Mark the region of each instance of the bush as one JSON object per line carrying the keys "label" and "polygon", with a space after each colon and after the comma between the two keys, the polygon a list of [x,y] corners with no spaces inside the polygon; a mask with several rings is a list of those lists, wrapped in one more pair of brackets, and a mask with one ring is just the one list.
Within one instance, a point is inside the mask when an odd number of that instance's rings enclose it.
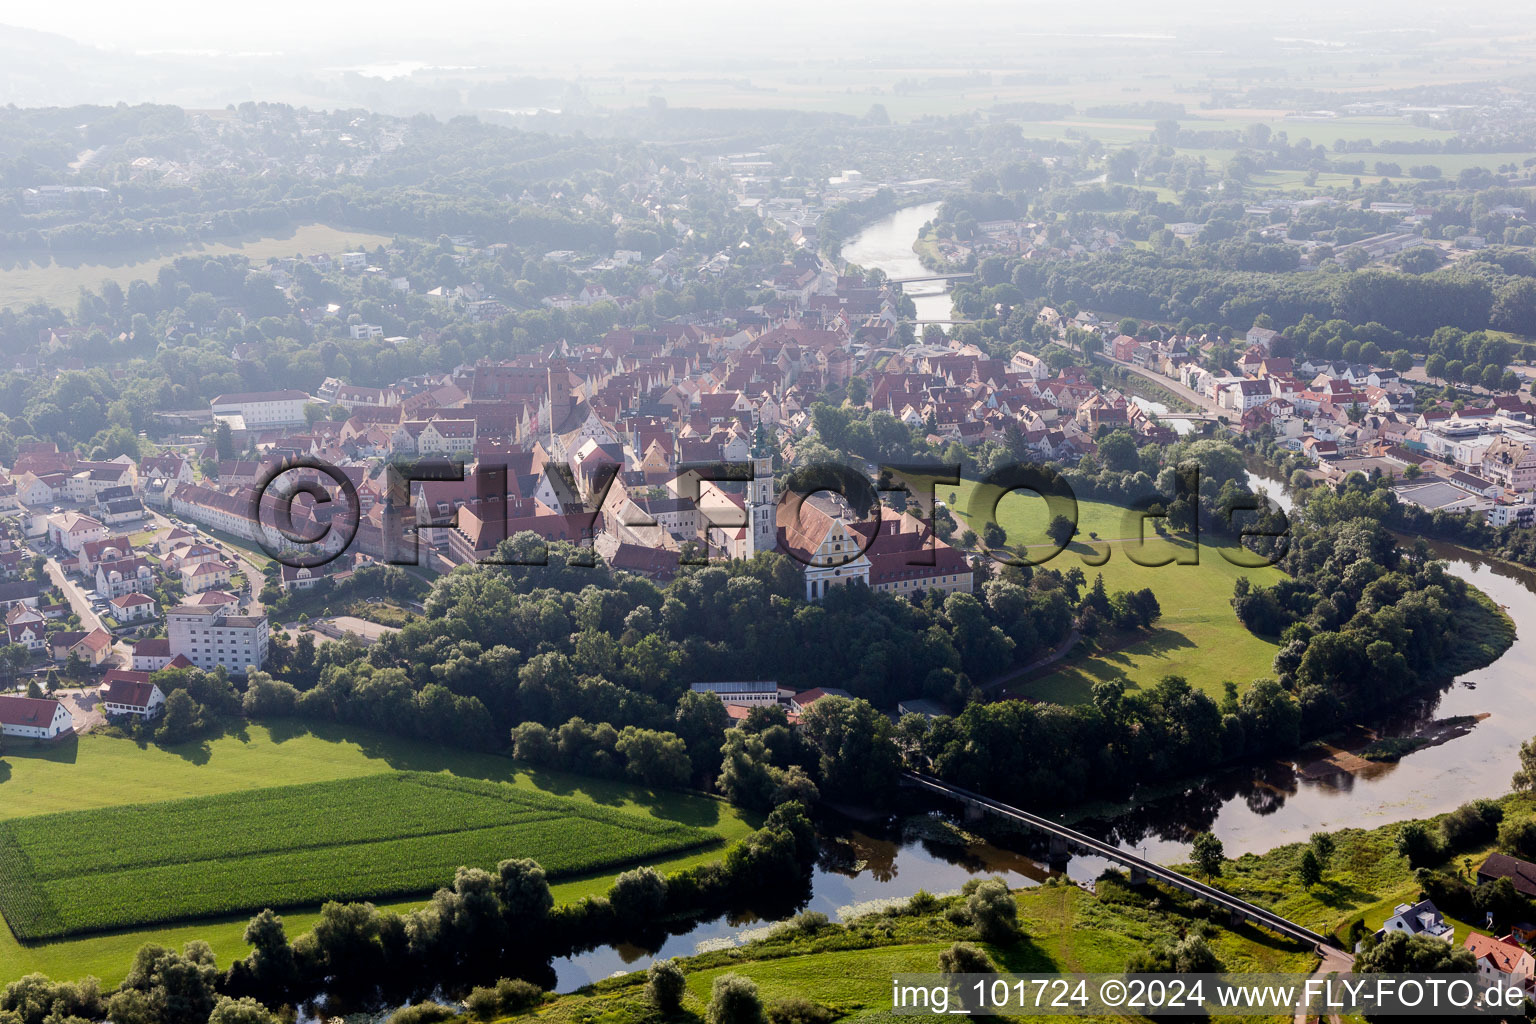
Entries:
{"label": "bush", "polygon": [[801,997],[791,997],[774,1004],[768,1011],[769,1024],[829,1024],[839,1016],[836,1011]]}
{"label": "bush", "polygon": [[763,1024],[766,1018],[763,1005],[755,982],[745,977],[734,974],[724,974],[715,979],[706,1018],[709,1024]]}
{"label": "bush", "polygon": [[803,911],[778,927],[775,932],[783,937],[793,933],[808,935],[814,935],[829,925],[829,919],[826,914],[815,911]]}
{"label": "bush", "polygon": [[496,987],[496,993],[502,1013],[510,1014],[519,1013],[542,1002],[545,992],[537,985],[523,979],[513,979],[503,978],[498,980]]}
{"label": "bush", "polygon": [[976,885],[969,895],[966,906],[970,920],[982,939],[989,942],[1002,942],[1012,938],[1018,933],[1017,906],[1005,882],[999,879],[989,879]]}
{"label": "bush", "polygon": [[402,1008],[389,1017],[386,1024],[434,1024],[459,1016],[454,1010],[441,1004],[426,1002]]}
{"label": "bush", "polygon": [[947,974],[990,973],[996,969],[985,952],[974,944],[963,942],[956,942],[947,950],[940,953],[939,961],[941,972]]}
{"label": "bush", "polygon": [[685,975],[673,960],[657,960],[649,969],[646,987],[648,995],[657,1008],[666,1013],[673,1013],[680,1009],[686,989]]}
{"label": "bush", "polygon": [[464,1001],[467,1010],[470,1016],[477,1020],[484,1021],[489,1021],[500,1015],[501,1011],[499,996],[494,988],[486,987],[477,987],[471,991]]}

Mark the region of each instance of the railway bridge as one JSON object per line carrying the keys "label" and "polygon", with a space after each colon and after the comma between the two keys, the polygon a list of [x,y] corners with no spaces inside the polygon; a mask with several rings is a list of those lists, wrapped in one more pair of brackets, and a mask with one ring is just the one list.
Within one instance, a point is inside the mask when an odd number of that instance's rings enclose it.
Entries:
{"label": "railway bridge", "polygon": [[903,771],[901,784],[956,800],[965,805],[967,818],[978,818],[989,813],[1023,824],[1048,837],[1052,859],[1064,859],[1073,853],[1102,857],[1129,868],[1132,882],[1141,883],[1150,878],[1195,896],[1227,911],[1233,924],[1247,921],[1307,945],[1321,954],[1336,947],[1335,940],[1306,928],[1270,911],[1148,860],[1075,830],[1065,825],[1002,803],[973,792],[912,771]]}

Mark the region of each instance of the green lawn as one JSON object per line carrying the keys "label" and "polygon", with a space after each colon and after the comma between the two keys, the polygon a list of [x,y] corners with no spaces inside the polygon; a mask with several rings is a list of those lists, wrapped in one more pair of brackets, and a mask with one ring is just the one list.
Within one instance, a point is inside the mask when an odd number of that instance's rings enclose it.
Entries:
{"label": "green lawn", "polygon": [[[747,834],[755,823],[722,801],[691,794],[647,790],[607,781],[540,770],[531,773],[506,758],[451,750],[353,729],[252,726],[243,734],[174,748],[142,747],[129,740],[90,735],[50,748],[9,746],[0,762],[0,820],[97,807],[113,807],[406,771],[450,772],[453,777],[499,781],[524,792],[566,798],[602,811],[629,811],[658,823],[673,822],[706,830],[729,843]],[[211,942],[223,966],[249,951],[241,936],[250,915],[243,913],[222,918],[22,946],[7,928],[0,928],[0,984],[36,970],[61,979],[94,974],[110,985],[121,980],[139,946],[150,940],[178,948],[193,938]],[[563,879],[552,886],[558,901],[567,902],[605,890],[617,870],[604,869]],[[655,855],[646,861],[666,872],[720,858],[719,847]],[[291,936],[301,934],[318,919],[318,906],[283,914]],[[422,905],[419,897],[379,903],[403,911]]]}
{"label": "green lawn", "polygon": [[264,264],[267,259],[319,252],[336,253],[390,244],[391,238],[373,233],[340,229],[321,224],[309,224],[292,228],[279,235],[244,236],[180,248],[159,248],[101,255],[88,253],[33,254],[6,254],[0,261],[0,309],[8,307],[19,310],[40,299],[65,309],[73,309],[81,287],[98,291],[104,279],[112,279],[125,288],[134,280],[155,280],[160,268],[185,255],[215,256],[240,253],[256,264]]}
{"label": "green lawn", "polygon": [[[1157,537],[1149,520],[1144,529],[1138,514],[1107,503],[1083,500],[1078,502],[1078,537],[1044,567],[1064,572],[1077,566],[1091,583],[1100,573],[1109,592],[1152,588],[1163,613],[1153,631],[1122,647],[1120,638],[1106,637],[1103,644],[1082,643],[1056,670],[1009,686],[1008,694],[1061,703],[1086,703],[1096,682],[1117,679],[1132,687],[1144,686],[1170,674],[1182,675],[1194,686],[1219,698],[1224,680],[1243,686],[1270,673],[1277,643],[1252,635],[1237,619],[1230,603],[1236,579],[1245,575],[1258,584],[1271,585],[1283,576],[1277,568],[1242,568],[1227,557],[1253,562],[1252,556],[1228,543],[1202,542],[1197,550],[1190,544]],[[1013,492],[998,502],[997,521],[1006,530],[1008,546],[1040,559],[1056,547],[1044,534],[1051,514],[1042,498],[1027,492]],[[967,483],[956,489],[958,520],[979,534],[987,509],[971,508],[974,486]],[[938,486],[940,499],[947,497],[947,487]],[[1173,564],[1150,564],[1171,559]]]}

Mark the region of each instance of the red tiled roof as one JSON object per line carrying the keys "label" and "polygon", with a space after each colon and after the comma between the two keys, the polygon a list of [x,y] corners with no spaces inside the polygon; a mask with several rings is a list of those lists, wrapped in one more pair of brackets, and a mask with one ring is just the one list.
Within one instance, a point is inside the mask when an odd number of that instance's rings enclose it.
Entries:
{"label": "red tiled roof", "polygon": [[58,700],[32,698],[16,696],[0,696],[0,724],[7,725],[46,728],[51,724],[59,706]]}

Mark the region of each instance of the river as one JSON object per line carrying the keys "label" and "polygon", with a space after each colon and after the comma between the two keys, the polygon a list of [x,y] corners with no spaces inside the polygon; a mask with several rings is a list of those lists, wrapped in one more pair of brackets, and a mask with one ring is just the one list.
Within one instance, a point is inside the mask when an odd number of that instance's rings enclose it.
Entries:
{"label": "river", "polygon": [[[1185,860],[1191,835],[1207,828],[1222,839],[1228,857],[1303,840],[1313,831],[1376,825],[1445,812],[1468,800],[1506,793],[1521,743],[1536,732],[1536,690],[1528,667],[1536,661],[1536,575],[1454,549],[1441,549],[1452,572],[1490,595],[1515,621],[1520,635],[1498,662],[1409,701],[1371,725],[1387,735],[1412,735],[1454,716],[1478,717],[1475,726],[1440,730],[1439,742],[1411,752],[1395,763],[1372,763],[1353,772],[1283,760],[1231,769],[1097,819],[1078,820],[1077,827],[1166,864]],[[837,918],[866,901],[910,897],[919,887],[935,893],[953,890],[975,874],[997,874],[1016,887],[1036,884],[1049,873],[1042,863],[994,844],[946,845],[902,833],[897,823],[879,827],[849,824],[824,828],[823,841],[829,852],[815,868],[808,907]],[[617,972],[644,969],[655,955],[678,956],[750,939],[764,924],[722,918],[700,923],[651,951],[631,946],[608,947],[554,962],[559,990],[566,991]],[[909,247],[938,204],[923,204],[884,218],[856,236],[843,250],[844,258],[894,276],[910,276],[922,269]],[[1073,858],[1067,875],[1082,881],[1096,876],[1106,864],[1099,858]],[[1289,511],[1291,503],[1277,480],[1250,473],[1250,481]]]}
{"label": "river", "polygon": [[[845,244],[839,254],[841,259],[867,269],[879,269],[892,278],[918,277],[933,273],[921,263],[912,247],[924,225],[935,217],[941,203],[932,202],[902,209],[869,225]],[[916,307],[917,320],[949,320],[953,314],[950,292],[946,282],[925,282],[902,286]]]}

